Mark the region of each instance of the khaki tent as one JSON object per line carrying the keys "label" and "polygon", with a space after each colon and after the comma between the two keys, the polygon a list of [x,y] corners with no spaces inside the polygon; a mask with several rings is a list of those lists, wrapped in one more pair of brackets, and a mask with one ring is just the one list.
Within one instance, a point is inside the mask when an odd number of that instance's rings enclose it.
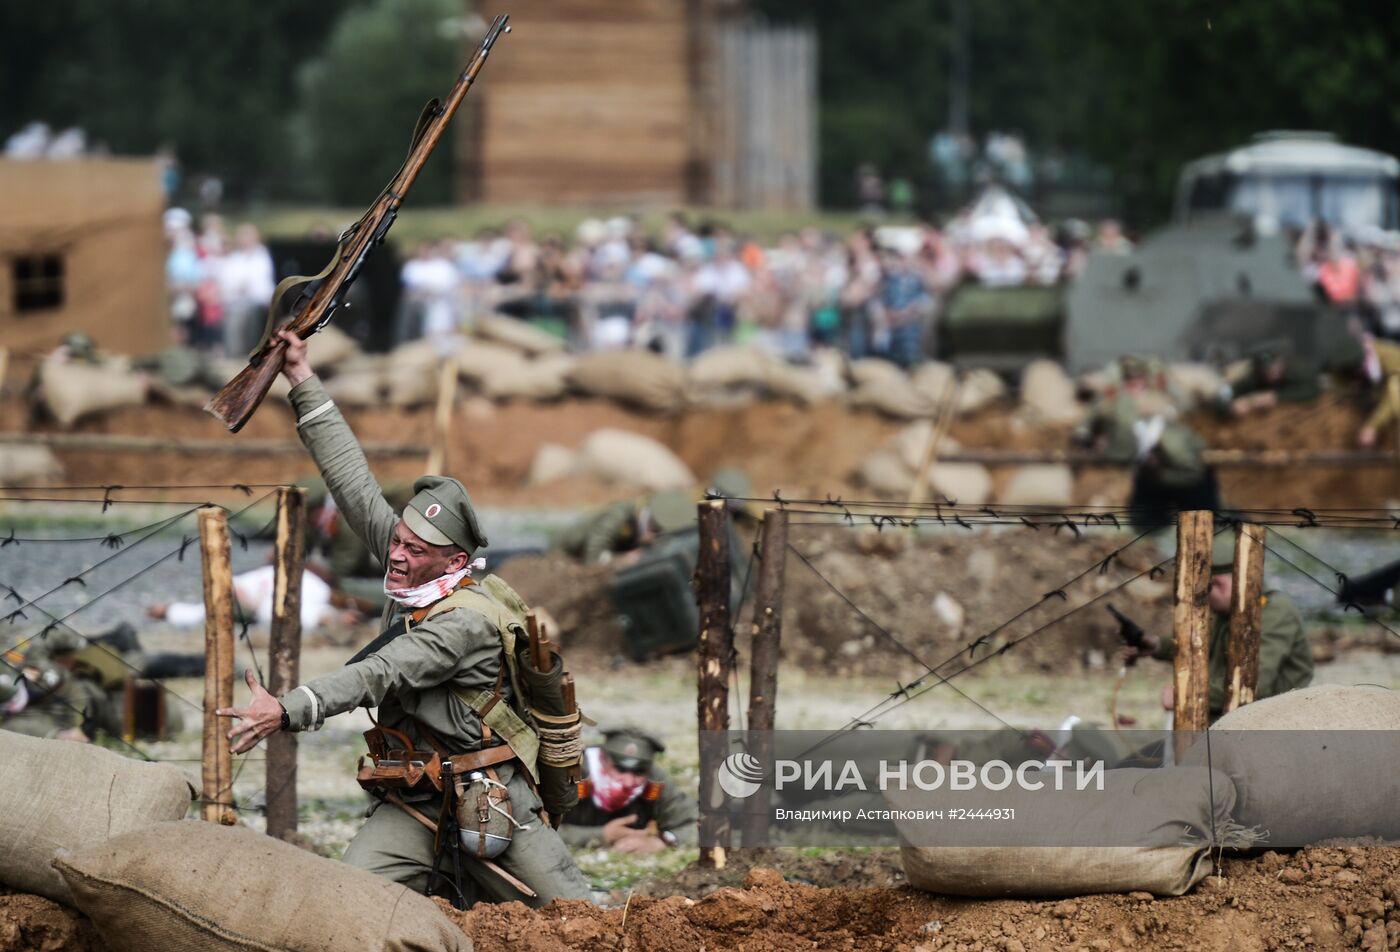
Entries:
{"label": "khaki tent", "polygon": [[169,343],[170,330],[163,273],[164,248],[162,228],[163,197],[157,164],[151,159],[0,160],[0,203],[6,211],[0,222],[0,346],[17,351],[44,351],[56,346],[67,332],[84,331],[105,351],[137,354],[153,352]]}

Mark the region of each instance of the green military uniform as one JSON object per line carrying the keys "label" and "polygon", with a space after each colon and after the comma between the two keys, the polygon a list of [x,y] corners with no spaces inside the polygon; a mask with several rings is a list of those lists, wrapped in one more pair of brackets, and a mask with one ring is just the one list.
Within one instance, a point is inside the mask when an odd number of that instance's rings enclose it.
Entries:
{"label": "green military uniform", "polygon": [[[566,842],[576,849],[603,847],[602,831],[605,824],[617,818],[632,815],[637,818],[632,825],[641,830],[654,821],[657,834],[670,845],[694,845],[697,840],[699,810],[697,801],[679,789],[655,762],[655,756],[665,749],[655,738],[631,728],[608,733],[604,746],[586,748],[584,762],[583,782],[579,803],[566,814],[559,831]],[[646,782],[623,807],[606,811],[597,801],[590,776],[590,764],[598,764],[604,752],[620,766],[646,771]]]}
{"label": "green military uniform", "polygon": [[669,490],[655,493],[646,498],[621,500],[602,507],[565,529],[556,540],[556,548],[588,564],[600,561],[608,554],[626,552],[644,544],[644,522],[650,521],[662,533],[681,530],[696,521],[696,508],[694,501],[681,491]]}
{"label": "green military uniform", "polygon": [[[418,749],[432,749],[438,741],[450,755],[482,749],[482,720],[461,695],[494,691],[504,679],[502,640],[496,624],[480,611],[459,607],[425,619],[359,661],[300,686],[281,698],[291,730],[318,730],[327,717],[359,707],[377,707],[379,723],[406,733]],[[386,553],[399,517],[385,499],[350,428],[314,375],[290,392],[298,430],[351,529],[372,551]],[[557,833],[535,815],[542,805],[521,762],[513,759],[494,768],[509,792],[512,813],[526,828],[516,830],[511,845],[495,861],[538,894],[529,898],[463,853],[462,867],[471,881],[459,884],[469,899],[520,900],[540,906],[556,898],[585,898],[589,888]],[[388,803],[377,803],[343,855],[346,862],[426,893],[434,855],[434,834],[402,810]],[[486,544],[461,484],[441,477],[424,477],[414,485],[419,492],[404,511],[404,524],[429,543],[443,537],[469,553]],[[382,616],[386,630],[406,624],[407,614],[391,601]]]}
{"label": "green military uniform", "polygon": [[1382,428],[1400,418],[1400,345],[1393,342],[1376,340],[1373,344],[1381,375],[1380,386],[1380,399],[1377,405],[1366,421],[1365,425],[1379,432]]}
{"label": "green military uniform", "polygon": [[[1303,402],[1314,399],[1321,393],[1316,366],[1292,354],[1286,354],[1274,349],[1265,349],[1255,354],[1243,376],[1230,384],[1230,398],[1234,399],[1262,392],[1273,392],[1279,402]],[[1281,365],[1276,376],[1271,377],[1268,372],[1275,361]]]}
{"label": "green military uniform", "polygon": [[[80,729],[92,740],[99,731],[120,738],[123,730],[123,691],[130,664],[139,669],[140,655],[126,659],[104,644],[90,644],[60,629],[49,633],[44,640],[31,642],[22,659],[13,658],[14,652],[7,652],[7,685],[0,703],[10,701],[23,692],[26,698],[22,709],[9,713],[0,712],[0,725],[3,729],[31,736],[50,738],[70,729]],[[24,670],[23,679],[13,668]]]}
{"label": "green military uniform", "polygon": [[[1314,660],[1302,617],[1294,602],[1282,591],[1265,592],[1261,615],[1258,674],[1255,697],[1262,699],[1306,686],[1313,680]],[[1227,653],[1229,638],[1229,615],[1212,614],[1208,649],[1209,707],[1212,716],[1223,714],[1226,697]],[[1234,533],[1222,533],[1216,540],[1213,555],[1212,574],[1222,574],[1232,571],[1234,547]],[[1173,660],[1178,646],[1173,635],[1165,633],[1153,655],[1160,660]]]}
{"label": "green military uniform", "polygon": [[[1177,407],[1163,372],[1152,374],[1147,362],[1128,356],[1118,362],[1124,385],[1111,387],[1097,403],[1075,436],[1082,442],[1100,444],[1104,457],[1112,462],[1136,465],[1129,506],[1133,524],[1143,530],[1168,523],[1177,510],[1219,508],[1219,494],[1214,472],[1204,461],[1205,443],[1195,431],[1177,420]],[[1142,382],[1133,389],[1126,385],[1130,379]]]}

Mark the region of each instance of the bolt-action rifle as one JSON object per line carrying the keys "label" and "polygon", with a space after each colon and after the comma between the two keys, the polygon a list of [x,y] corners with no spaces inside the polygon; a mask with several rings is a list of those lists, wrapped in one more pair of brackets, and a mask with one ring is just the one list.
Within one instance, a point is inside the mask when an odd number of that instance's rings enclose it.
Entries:
{"label": "bolt-action rifle", "polygon": [[205,407],[234,433],[241,429],[260,404],[284,364],[286,345],[272,334],[284,325],[304,340],[325,326],[338,308],[347,306],[344,298],[371,252],[383,242],[405,197],[475,79],[500,34],[509,31],[507,14],[494,19],[477,51],[444,101],[433,99],[423,109],[414,131],[409,152],[402,166],[361,218],[340,235],[336,252],[320,275],[287,277],[274,290],[262,339],[250,355],[249,364],[216,394]]}

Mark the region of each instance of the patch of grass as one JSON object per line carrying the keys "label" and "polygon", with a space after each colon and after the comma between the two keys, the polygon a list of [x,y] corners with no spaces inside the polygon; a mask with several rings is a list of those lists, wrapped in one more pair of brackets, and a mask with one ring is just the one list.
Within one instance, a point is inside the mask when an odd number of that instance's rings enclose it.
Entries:
{"label": "patch of grass", "polygon": [[612,853],[602,849],[579,852],[574,855],[579,868],[595,888],[608,890],[629,888],[649,878],[672,876],[698,860],[698,849],[680,847],[645,856]]}

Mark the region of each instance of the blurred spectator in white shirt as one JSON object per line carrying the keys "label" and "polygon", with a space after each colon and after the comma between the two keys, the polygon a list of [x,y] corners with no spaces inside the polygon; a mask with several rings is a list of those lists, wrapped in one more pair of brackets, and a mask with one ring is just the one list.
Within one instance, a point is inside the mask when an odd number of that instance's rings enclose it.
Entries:
{"label": "blurred spectator in white shirt", "polygon": [[265,316],[276,284],[273,260],[254,225],[244,224],[237,229],[232,249],[219,260],[215,272],[224,309],[224,348],[229,356],[240,356],[249,352],[257,343],[265,323]]}

